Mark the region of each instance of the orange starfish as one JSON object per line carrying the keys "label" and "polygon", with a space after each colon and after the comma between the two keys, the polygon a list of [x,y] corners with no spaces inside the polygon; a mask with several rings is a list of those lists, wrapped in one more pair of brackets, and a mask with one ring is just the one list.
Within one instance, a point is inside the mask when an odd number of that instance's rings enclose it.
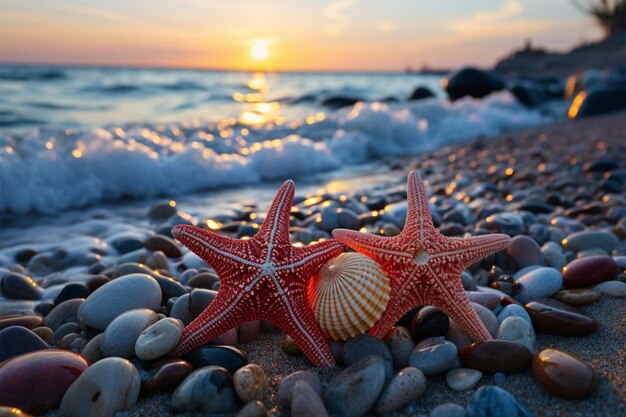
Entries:
{"label": "orange starfish", "polygon": [[175,226],[172,230],[175,237],[214,268],[220,278],[221,285],[217,296],[202,313],[184,329],[183,336],[173,354],[182,355],[195,347],[204,344],[228,330],[248,321],[262,319],[272,322],[289,335],[308,358],[318,366],[332,366],[334,362],[330,349],[317,324],[307,298],[308,281],[324,263],[343,252],[343,245],[334,239],[303,247],[295,247],[291,245],[289,233],[289,221],[295,188],[293,181],[289,180],[282,185],[270,208],[265,220],[254,237],[247,240],[233,239],[194,226],[182,225]]}
{"label": "orange starfish", "polygon": [[408,310],[422,304],[432,305],[440,309],[461,326],[472,337],[479,340],[492,338],[468,300],[460,279],[461,273],[469,266],[484,258],[505,248],[510,244],[511,238],[503,234],[494,234],[464,238],[452,238],[441,235],[433,224],[427,198],[422,180],[416,171],[412,171],[408,178],[406,223],[402,232],[395,237],[386,237],[341,229],[333,230],[333,237],[357,251],[370,257],[379,263],[389,276],[391,287],[390,299],[386,310],[369,333],[382,338]]}

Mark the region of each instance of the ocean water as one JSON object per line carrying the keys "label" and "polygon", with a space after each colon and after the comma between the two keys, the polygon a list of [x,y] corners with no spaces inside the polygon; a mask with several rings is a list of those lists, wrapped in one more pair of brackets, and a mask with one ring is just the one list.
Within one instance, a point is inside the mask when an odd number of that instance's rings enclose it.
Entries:
{"label": "ocean water", "polygon": [[[413,74],[314,73],[258,73],[174,70],[0,66],[0,214],[51,213],[123,200],[185,195],[217,189],[337,172],[371,163],[379,158],[413,154],[480,136],[494,136],[506,129],[529,126],[545,122],[550,119],[538,111],[525,108],[508,92],[498,92],[480,100],[467,98],[450,104],[439,86],[440,76]],[[437,97],[419,101],[405,101],[416,86],[427,86]],[[341,108],[328,104],[337,98],[363,100]]]}

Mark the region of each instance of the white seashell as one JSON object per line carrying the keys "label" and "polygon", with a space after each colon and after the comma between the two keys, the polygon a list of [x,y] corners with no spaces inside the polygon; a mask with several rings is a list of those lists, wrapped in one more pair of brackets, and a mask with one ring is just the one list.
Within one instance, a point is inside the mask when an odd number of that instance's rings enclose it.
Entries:
{"label": "white seashell", "polygon": [[389,279],[378,263],[366,256],[355,252],[343,253],[327,262],[320,270],[319,274],[310,281],[308,291],[315,318],[325,336],[335,340],[345,340],[353,336],[365,333],[380,318],[388,303],[390,290]]}

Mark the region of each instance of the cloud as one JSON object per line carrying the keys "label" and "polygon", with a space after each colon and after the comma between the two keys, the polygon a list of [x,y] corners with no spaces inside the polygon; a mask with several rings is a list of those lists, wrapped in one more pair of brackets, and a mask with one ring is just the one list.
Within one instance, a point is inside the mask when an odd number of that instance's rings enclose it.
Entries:
{"label": "cloud", "polygon": [[385,20],[386,21],[381,21],[377,23],[376,27],[378,31],[383,32],[392,32],[396,30],[396,25],[393,21]]}
{"label": "cloud", "polygon": [[64,11],[86,17],[92,18],[122,25],[141,25],[145,24],[145,21],[135,17],[100,8],[89,6],[84,6],[72,4],[73,5],[61,4],[56,4],[56,7]]}
{"label": "cloud", "polygon": [[349,17],[345,14],[346,10],[353,6],[357,3],[357,0],[334,0],[327,5],[324,9],[324,13],[331,21],[331,25],[325,29],[325,34],[332,36],[338,36],[346,29],[350,22]]}

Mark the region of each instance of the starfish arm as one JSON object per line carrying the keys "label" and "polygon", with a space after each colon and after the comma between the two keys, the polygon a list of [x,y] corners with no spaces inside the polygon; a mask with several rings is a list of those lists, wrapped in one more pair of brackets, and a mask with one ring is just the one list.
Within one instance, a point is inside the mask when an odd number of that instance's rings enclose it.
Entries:
{"label": "starfish arm", "polygon": [[220,291],[215,298],[209,305],[200,315],[184,328],[181,338],[173,353],[174,356],[181,356],[196,347],[206,344],[218,336],[231,329],[236,327],[242,323],[253,319],[252,317],[248,318],[245,308],[244,292],[240,292],[229,297],[226,292]]}
{"label": "starfish arm", "polygon": [[417,236],[420,241],[424,238],[425,234],[434,230],[431,212],[429,207],[428,200],[423,182],[418,172],[415,170],[410,172],[407,181],[407,214],[404,228],[402,233]]}
{"label": "starfish arm", "polygon": [[288,270],[292,272],[298,271],[298,275],[309,278],[316,273],[323,264],[342,253],[345,250],[343,244],[336,240],[332,239],[299,248],[293,248],[292,262],[288,264],[277,267],[276,271]]}
{"label": "starfish arm", "polygon": [[383,266],[389,262],[395,257],[412,259],[412,255],[402,251],[395,247],[392,243],[397,238],[393,237],[384,237],[372,234],[358,232],[346,229],[335,229],[332,233],[333,237],[356,251],[365,255],[373,259]]}
{"label": "starfish arm", "polygon": [[250,248],[247,241],[237,239],[233,239],[198,227],[187,225],[177,225],[172,230],[173,236],[201,258],[216,271],[220,279],[228,279],[233,274],[234,268],[241,271],[243,269],[258,268],[260,264],[250,259]]}
{"label": "starfish arm", "polygon": [[443,257],[446,258],[446,262],[455,262],[463,267],[464,269],[476,263],[485,258],[506,248],[510,245],[511,239],[507,234],[489,234],[487,235],[475,236],[464,238],[449,238],[451,243],[451,249],[436,255],[437,258]]}
{"label": "starfish arm", "polygon": [[268,254],[271,252],[274,242],[281,242],[284,244],[290,243],[289,228],[290,214],[294,196],[295,186],[293,180],[287,180],[282,185],[274,199],[269,209],[265,220],[253,238],[259,241],[269,242]]}

